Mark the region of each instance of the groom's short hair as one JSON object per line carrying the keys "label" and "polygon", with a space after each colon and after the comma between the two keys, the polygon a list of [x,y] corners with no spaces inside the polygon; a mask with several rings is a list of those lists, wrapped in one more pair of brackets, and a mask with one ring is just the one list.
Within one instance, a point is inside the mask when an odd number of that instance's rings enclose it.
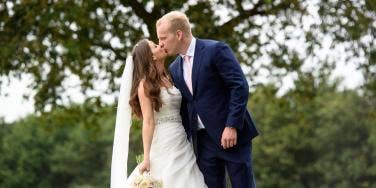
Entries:
{"label": "groom's short hair", "polygon": [[176,32],[174,31],[180,30],[185,33],[191,33],[191,29],[190,24],[188,17],[184,13],[177,11],[172,11],[159,18],[156,23],[157,28],[162,22],[166,22],[169,23],[169,30],[172,32]]}

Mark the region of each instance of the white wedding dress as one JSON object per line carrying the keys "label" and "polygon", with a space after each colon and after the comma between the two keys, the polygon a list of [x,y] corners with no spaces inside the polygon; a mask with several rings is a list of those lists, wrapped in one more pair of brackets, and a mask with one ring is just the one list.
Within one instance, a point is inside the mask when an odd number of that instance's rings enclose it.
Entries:
{"label": "white wedding dress", "polygon": [[[187,137],[181,121],[180,112],[181,96],[180,92],[175,86],[169,89],[165,88],[161,88],[161,97],[163,104],[159,112],[155,112],[154,119],[155,117],[155,127],[150,154],[150,172],[152,177],[163,181],[163,188],[202,188],[207,187],[204,181],[204,177],[198,167],[192,145],[187,139]],[[133,179],[139,175],[139,169],[136,167],[126,181],[126,187],[132,187]]]}

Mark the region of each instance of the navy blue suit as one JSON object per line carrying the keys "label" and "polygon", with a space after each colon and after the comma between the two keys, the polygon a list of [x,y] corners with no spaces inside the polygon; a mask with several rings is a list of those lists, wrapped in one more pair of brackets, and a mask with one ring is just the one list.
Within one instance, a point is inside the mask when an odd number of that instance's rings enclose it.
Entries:
{"label": "navy blue suit", "polygon": [[[224,187],[224,173],[226,167],[231,180],[233,188],[255,187],[252,169],[251,150],[251,140],[259,134],[252,119],[250,114],[246,109],[249,93],[249,88],[245,77],[238,62],[227,44],[218,41],[197,39],[196,42],[192,72],[192,83],[193,95],[189,90],[184,80],[183,73],[183,60],[179,55],[170,66],[169,69],[175,86],[181,91],[183,98],[181,106],[181,113],[184,127],[189,138],[193,138],[194,144],[196,147],[197,161],[199,166],[205,177],[205,181],[209,188],[215,188]],[[237,131],[237,145],[228,149],[221,148],[221,139],[223,131],[226,126],[234,127]],[[199,115],[205,129],[197,132],[197,115]]]}

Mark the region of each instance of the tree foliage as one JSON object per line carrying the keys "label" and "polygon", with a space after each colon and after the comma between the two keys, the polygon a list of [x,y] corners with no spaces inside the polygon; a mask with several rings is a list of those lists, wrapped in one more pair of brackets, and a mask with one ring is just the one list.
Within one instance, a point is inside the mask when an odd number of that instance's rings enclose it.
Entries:
{"label": "tree foliage", "polygon": [[[96,81],[101,80],[105,87],[104,93],[112,93],[117,90],[116,78],[120,76],[124,61],[133,44],[145,35],[156,41],[155,22],[161,16],[171,10],[180,10],[186,12],[192,22],[194,35],[201,38],[209,38],[227,41],[235,51],[239,60],[250,68],[249,77],[253,86],[260,83],[253,79],[267,70],[267,75],[279,78],[300,69],[305,62],[311,64],[310,59],[319,59],[319,51],[328,39],[332,41],[330,48],[334,48],[340,44],[345,45],[350,59],[360,58],[359,66],[367,67],[364,72],[371,71],[374,75],[374,65],[369,65],[368,57],[373,57],[375,44],[375,4],[373,0],[350,1],[330,1],[322,0],[316,1],[284,0],[225,1],[221,0],[209,1],[151,1],[147,0],[137,1],[122,0],[88,1],[75,0],[63,1],[3,1],[0,5],[0,75],[9,77],[29,74],[34,79],[30,86],[36,91],[34,98],[37,110],[44,111],[48,105],[55,106],[63,105],[62,97],[68,86],[63,83],[70,77],[77,77],[80,82],[77,87],[87,96],[89,91],[99,89]],[[94,96],[100,98],[101,93]],[[320,64],[321,60],[313,62]]]}
{"label": "tree foliage", "polygon": [[301,76],[296,84],[297,88],[280,97],[276,97],[277,88],[271,85],[259,88],[255,91],[249,104],[258,122],[261,134],[253,144],[255,149],[253,153],[255,166],[255,171],[260,187],[374,187],[376,183],[376,165],[375,160],[376,150],[375,133],[376,108],[368,103],[367,99],[361,96],[354,91],[348,91],[338,92],[335,85],[316,81],[310,74]]}
{"label": "tree foliage", "polygon": [[[108,187],[109,183],[109,175],[111,160],[115,108],[111,106],[98,108],[94,103],[87,103],[82,105],[75,105],[65,109],[59,109],[39,117],[34,116],[30,116],[22,120],[11,125],[1,126],[0,133],[0,187],[99,187]],[[142,148],[138,142],[140,139],[140,128],[139,123],[135,122],[135,126],[132,127],[130,141],[130,168],[134,168],[136,163],[135,156],[141,153]]]}
{"label": "tree foliage", "polygon": [[[336,83],[329,84],[325,79],[319,80],[307,73],[301,73],[296,83],[296,87],[284,95],[276,97],[278,87],[271,85],[260,86],[252,94],[248,105],[262,134],[253,141],[253,163],[258,187],[365,187],[376,187],[376,180],[376,109],[364,97],[355,91],[336,91]],[[82,105],[74,105],[64,109],[58,109],[41,116],[30,116],[18,122],[9,125],[1,124],[0,131],[0,187],[108,187],[110,178],[110,168],[115,115],[115,108],[111,106],[104,106],[99,108],[93,103],[86,103]],[[140,122],[135,120],[130,139],[129,172],[135,167],[136,155],[142,153],[142,146]]]}

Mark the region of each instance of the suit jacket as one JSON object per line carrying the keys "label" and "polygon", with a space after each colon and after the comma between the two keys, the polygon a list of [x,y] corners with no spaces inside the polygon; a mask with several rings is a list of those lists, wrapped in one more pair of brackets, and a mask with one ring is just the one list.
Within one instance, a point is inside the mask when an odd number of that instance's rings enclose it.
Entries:
{"label": "suit jacket", "polygon": [[238,143],[250,142],[252,138],[257,136],[258,132],[249,112],[246,107],[249,94],[249,87],[243,72],[231,49],[227,44],[218,41],[197,39],[195,49],[195,54],[192,71],[192,83],[193,95],[189,90],[184,80],[183,73],[183,58],[179,55],[169,67],[169,70],[175,86],[181,91],[183,97],[181,107],[181,113],[184,127],[189,137],[197,133],[197,114],[199,115],[210,137],[220,146],[222,134],[225,127],[228,126],[236,128],[238,135]]}

